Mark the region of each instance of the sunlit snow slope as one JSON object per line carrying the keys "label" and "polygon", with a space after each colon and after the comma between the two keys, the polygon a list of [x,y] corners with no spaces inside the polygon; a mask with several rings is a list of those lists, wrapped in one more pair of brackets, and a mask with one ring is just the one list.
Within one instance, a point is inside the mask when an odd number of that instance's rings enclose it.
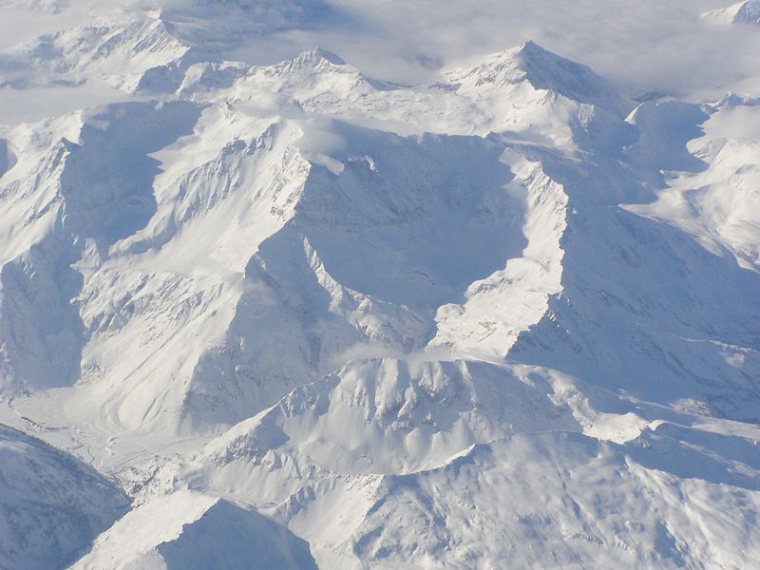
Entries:
{"label": "sunlit snow slope", "polygon": [[[588,68],[529,41],[412,85],[377,80],[318,47],[273,65],[254,65],[231,58],[248,39],[329,30],[336,35],[361,24],[347,2],[271,1],[127,3],[114,8],[17,0],[0,2],[0,15],[38,14],[46,30],[0,51],[0,98],[38,93],[66,100],[57,111],[35,106],[34,116],[0,117],[0,538],[0,568],[11,570],[409,569],[732,569],[760,568],[760,144],[760,92],[695,103],[652,94],[637,101]],[[709,26],[742,26],[752,18],[755,2],[704,13]]]}

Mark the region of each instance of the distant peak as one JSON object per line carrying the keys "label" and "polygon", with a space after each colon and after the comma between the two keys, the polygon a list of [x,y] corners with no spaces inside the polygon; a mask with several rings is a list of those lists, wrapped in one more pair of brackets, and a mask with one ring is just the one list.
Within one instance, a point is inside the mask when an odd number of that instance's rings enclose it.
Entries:
{"label": "distant peak", "polygon": [[530,81],[538,88],[548,88],[560,91],[570,89],[584,91],[591,89],[597,91],[614,91],[605,80],[588,67],[584,65],[558,55],[540,46],[532,41],[528,41],[516,52],[515,57],[520,68],[525,71]]}
{"label": "distant peak", "polygon": [[346,62],[338,55],[330,51],[320,48],[316,48],[316,49],[305,51],[301,53],[290,61],[295,67],[313,67],[321,63],[326,62],[333,65],[339,66],[346,65]]}
{"label": "distant peak", "polygon": [[519,50],[519,52],[526,53],[549,54],[559,57],[545,49],[536,43],[532,40],[527,40]]}
{"label": "distant peak", "polygon": [[310,52],[304,52],[309,53],[315,58],[322,59],[327,61],[335,65],[345,65],[346,63],[342,58],[333,52],[326,50],[322,48],[318,47]]}
{"label": "distant peak", "polygon": [[526,80],[536,88],[551,90],[564,96],[582,103],[588,103],[607,108],[618,114],[626,114],[632,106],[619,95],[609,82],[595,73],[588,67],[558,55],[544,48],[533,41],[528,41],[519,48],[513,48],[490,56],[481,64],[471,69],[452,73],[450,77],[463,83],[469,83],[476,88],[492,85],[516,84]]}

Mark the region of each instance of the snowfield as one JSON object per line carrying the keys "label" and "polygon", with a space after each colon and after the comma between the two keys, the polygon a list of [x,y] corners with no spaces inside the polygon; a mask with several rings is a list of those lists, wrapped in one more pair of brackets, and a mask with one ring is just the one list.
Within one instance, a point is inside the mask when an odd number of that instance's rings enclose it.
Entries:
{"label": "snowfield", "polygon": [[[374,569],[749,570],[760,567],[760,71],[744,53],[760,46],[760,3],[715,1],[579,2],[575,11],[519,0],[452,6],[386,1],[371,7],[354,0],[194,0],[132,1],[0,0],[0,339],[0,568],[4,570],[359,570]],[[651,26],[652,44],[633,57],[616,32]],[[438,32],[463,48],[456,56],[431,36]],[[420,23],[419,37],[404,34],[412,16]],[[656,52],[669,41],[674,55],[670,62]],[[502,40],[485,16],[506,25]],[[717,56],[732,48],[738,55],[725,63]]]}

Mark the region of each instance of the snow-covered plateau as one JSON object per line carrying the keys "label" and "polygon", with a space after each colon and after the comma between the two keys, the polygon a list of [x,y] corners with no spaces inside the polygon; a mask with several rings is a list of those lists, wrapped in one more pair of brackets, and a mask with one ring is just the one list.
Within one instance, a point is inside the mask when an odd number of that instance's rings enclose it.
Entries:
{"label": "snow-covered plateau", "polygon": [[[327,0],[0,0],[0,570],[756,570],[760,565],[760,67],[760,1],[580,0],[562,8],[547,0],[436,2]],[[645,29],[636,51],[622,39]]]}

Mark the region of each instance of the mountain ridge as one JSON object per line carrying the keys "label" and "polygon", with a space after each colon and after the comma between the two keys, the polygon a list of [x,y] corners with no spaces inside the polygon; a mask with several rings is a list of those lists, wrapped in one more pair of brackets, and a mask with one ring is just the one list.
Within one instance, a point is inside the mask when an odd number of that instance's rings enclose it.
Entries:
{"label": "mountain ridge", "polygon": [[[750,530],[759,505],[758,466],[752,459],[760,394],[759,279],[751,246],[756,226],[741,208],[753,200],[751,158],[733,162],[726,157],[738,147],[750,158],[754,145],[730,126],[738,119],[749,126],[758,106],[738,97],[719,107],[669,101],[628,102],[605,78],[532,42],[485,59],[485,64],[441,72],[442,81],[412,85],[377,82],[329,51],[315,49],[273,65],[251,65],[224,59],[210,39],[205,51],[181,43],[149,16],[137,15],[99,33],[67,62],[68,34],[39,72],[42,84],[57,84],[69,75],[85,81],[115,80],[124,100],[4,131],[0,229],[0,349],[3,354],[0,419],[85,459],[129,490],[134,505],[70,568],[133,567],[179,568],[206,563],[243,568],[270,541],[277,543],[278,563],[295,568],[425,567],[490,568],[509,558],[519,564],[570,567],[592,560],[650,568],[686,568],[759,559],[760,545]],[[116,29],[116,49],[147,54],[121,70],[97,46]],[[690,218],[681,215],[682,201],[704,195]],[[203,555],[193,543],[205,533],[210,537]],[[153,530],[168,533],[163,542],[146,538]]]}

